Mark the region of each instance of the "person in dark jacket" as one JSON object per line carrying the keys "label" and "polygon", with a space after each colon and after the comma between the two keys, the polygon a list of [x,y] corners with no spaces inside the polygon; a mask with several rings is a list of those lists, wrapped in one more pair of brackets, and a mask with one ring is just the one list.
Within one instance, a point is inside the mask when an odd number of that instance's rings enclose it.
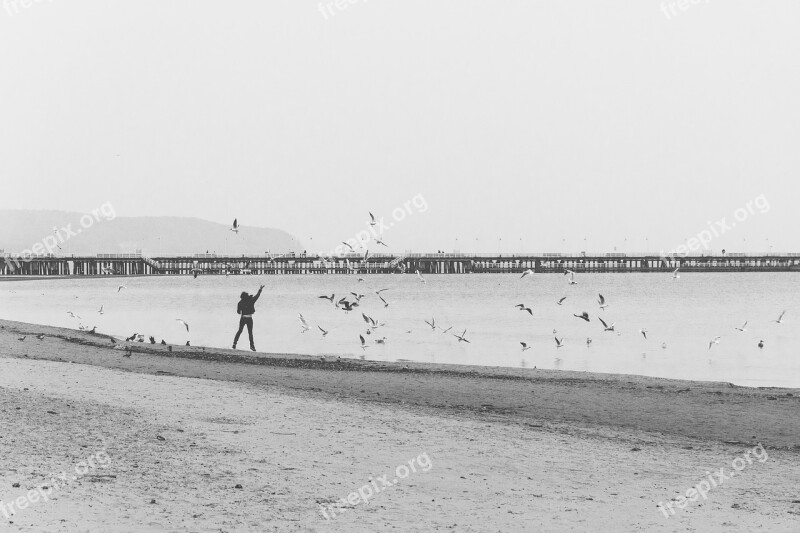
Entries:
{"label": "person in dark jacket", "polygon": [[253,332],[253,321],[252,316],[255,312],[255,303],[258,299],[265,285],[261,285],[258,291],[255,295],[251,295],[246,292],[242,292],[240,296],[240,300],[237,306],[237,313],[242,316],[240,318],[239,328],[235,336],[233,343],[233,349],[236,349],[237,343],[242,332],[245,326],[247,326],[251,351],[257,351],[254,345]]}

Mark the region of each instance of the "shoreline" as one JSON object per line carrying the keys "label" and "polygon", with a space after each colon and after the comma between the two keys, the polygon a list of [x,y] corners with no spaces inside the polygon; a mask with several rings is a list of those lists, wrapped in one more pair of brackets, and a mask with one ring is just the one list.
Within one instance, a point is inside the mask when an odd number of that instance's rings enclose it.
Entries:
{"label": "shoreline", "polygon": [[[123,357],[124,351],[114,349],[108,336],[61,328],[0,320],[0,346],[8,356],[71,362],[147,374],[169,375],[245,383],[291,391],[313,392],[330,397],[417,406],[445,412],[497,417],[509,423],[528,425],[571,425],[595,432],[607,429],[680,438],[689,438],[733,444],[747,444],[758,441],[769,447],[800,451],[800,424],[795,416],[800,406],[800,389],[772,387],[754,388],[716,382],[699,382],[642,376],[424,363],[384,362],[305,355],[253,353],[227,349],[119,342],[131,348],[133,357]],[[23,343],[15,340],[21,335],[28,336]],[[41,342],[34,336],[45,334]]]}

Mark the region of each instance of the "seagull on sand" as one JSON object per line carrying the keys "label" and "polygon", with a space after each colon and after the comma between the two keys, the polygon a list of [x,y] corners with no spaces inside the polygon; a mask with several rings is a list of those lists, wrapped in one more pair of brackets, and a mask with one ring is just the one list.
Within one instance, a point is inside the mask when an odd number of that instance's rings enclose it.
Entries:
{"label": "seagull on sand", "polygon": [[785,309],[780,315],[778,319],[775,322],[778,324],[782,324],[783,322],[783,318],[786,312]]}
{"label": "seagull on sand", "polygon": [[520,340],[520,342],[522,349],[523,352],[530,349],[532,348],[526,344],[528,343],[522,342]]}
{"label": "seagull on sand", "polygon": [[735,330],[742,332],[748,331],[745,329],[748,322],[746,320],[745,323],[740,327],[735,327]]}
{"label": "seagull on sand", "polygon": [[186,329],[187,333],[189,330],[189,325],[183,320],[179,318],[177,318],[176,321],[180,322]]}
{"label": "seagull on sand", "polygon": [[559,306],[563,304],[564,300],[568,297],[564,296],[556,302]]}
{"label": "seagull on sand", "polygon": [[36,338],[39,340],[43,340],[45,337],[45,335],[43,334],[41,334],[36,336]]}
{"label": "seagull on sand", "polygon": [[591,321],[590,320],[588,312],[586,312],[584,311],[581,315],[573,314],[573,316],[584,320],[587,322]]}
{"label": "seagull on sand", "polygon": [[605,303],[605,299],[603,295],[601,294],[599,294],[598,302],[601,309],[604,309],[609,305]]}
{"label": "seagull on sand", "polygon": [[469,343],[471,342],[467,340],[465,336],[466,332],[466,328],[462,333],[461,335],[455,334],[453,334],[458,340],[460,342],[464,341],[463,342]]}
{"label": "seagull on sand", "polygon": [[26,336],[22,336],[23,337],[19,337],[17,340],[22,342],[23,341],[26,339]]}
{"label": "seagull on sand", "polygon": [[422,276],[419,271],[420,270],[416,270],[415,272],[418,279],[421,283],[426,283],[426,281]]}
{"label": "seagull on sand", "polygon": [[559,338],[555,337],[555,341],[558,349],[564,346],[563,342],[563,338],[561,339],[557,339]]}
{"label": "seagull on sand", "polygon": [[135,340],[138,334],[136,333],[133,334],[133,335],[125,339],[126,341],[131,342]]}
{"label": "seagull on sand", "polygon": [[708,348],[710,351],[711,347],[715,344],[719,344],[721,338],[720,336],[716,336],[715,338],[710,341],[709,342]]}
{"label": "seagull on sand", "polygon": [[643,328],[638,331],[642,334],[645,339],[647,339],[647,330]]}
{"label": "seagull on sand", "polygon": [[615,327],[615,323],[612,323],[609,327],[607,324],[602,318],[598,317],[598,319],[602,324],[604,328],[604,331],[608,331],[613,332]]}
{"label": "seagull on sand", "polygon": [[369,346],[367,345],[363,335],[359,335],[362,350],[366,350]]}
{"label": "seagull on sand", "polygon": [[230,229],[230,231],[232,231],[238,234],[239,228],[238,221],[239,220],[235,218],[233,222],[232,226]]}
{"label": "seagull on sand", "polygon": [[535,272],[531,269],[526,269],[522,274],[520,278],[521,279],[529,275],[533,275],[534,273]]}

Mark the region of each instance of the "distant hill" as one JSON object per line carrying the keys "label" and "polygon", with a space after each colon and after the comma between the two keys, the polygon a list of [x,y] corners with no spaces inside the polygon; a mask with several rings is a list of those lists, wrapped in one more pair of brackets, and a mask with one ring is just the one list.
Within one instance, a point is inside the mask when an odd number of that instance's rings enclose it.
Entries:
{"label": "distant hill", "polygon": [[[53,247],[54,253],[90,254],[105,253],[132,253],[140,249],[144,255],[154,256],[162,254],[187,254],[211,252],[235,254],[262,254],[266,251],[279,252],[302,249],[300,244],[288,233],[279,229],[242,226],[238,234],[230,231],[229,226],[196,218],[162,217],[123,217],[107,218],[101,211],[95,216],[75,212],[24,210],[0,210],[0,249],[13,253],[29,250],[37,243],[56,238],[62,250]],[[73,235],[69,236],[66,227],[71,224]],[[59,229],[58,235],[54,231],[54,227]]]}

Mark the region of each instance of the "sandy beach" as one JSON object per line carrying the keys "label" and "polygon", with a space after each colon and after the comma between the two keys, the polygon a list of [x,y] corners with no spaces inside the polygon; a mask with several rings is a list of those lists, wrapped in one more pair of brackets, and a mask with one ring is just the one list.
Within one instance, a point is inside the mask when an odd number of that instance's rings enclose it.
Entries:
{"label": "sandy beach", "polygon": [[[134,344],[131,358],[114,349],[108,337],[69,330],[5,321],[0,322],[0,446],[4,459],[0,479],[0,522],[7,531],[374,531],[384,529],[410,531],[796,531],[800,522],[800,423],[797,418],[800,391],[637,377],[533,370],[388,363],[184,347]],[[705,494],[670,502],[695,487]]]}

